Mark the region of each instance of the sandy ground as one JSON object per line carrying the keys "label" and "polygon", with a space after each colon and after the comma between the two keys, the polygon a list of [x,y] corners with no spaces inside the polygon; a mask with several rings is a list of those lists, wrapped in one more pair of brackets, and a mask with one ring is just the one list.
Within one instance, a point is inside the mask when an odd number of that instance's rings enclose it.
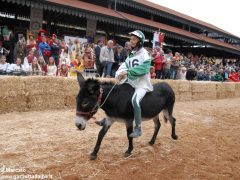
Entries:
{"label": "sandy ground", "polygon": [[[94,161],[89,160],[89,155],[95,144],[97,135],[100,127],[95,124],[94,120],[90,120],[85,131],[78,131],[74,124],[74,110],[65,110],[34,112],[19,112],[0,115],[0,176],[7,175],[32,175],[37,174],[52,175],[52,179],[64,179],[68,180],[87,179],[178,179],[240,179],[240,99],[227,99],[223,100],[188,102],[177,102],[173,113],[177,120],[176,131],[179,138],[176,142],[170,138],[171,127],[169,123],[165,123],[161,120],[162,126],[155,145],[150,147],[147,142],[150,140],[153,132],[153,121],[143,122],[143,135],[134,141],[135,148],[132,156],[125,158],[123,155],[126,149],[128,143],[124,124],[115,123],[111,128],[103,141],[99,154],[98,159]],[[104,113],[101,111],[94,115],[98,118],[103,117]],[[6,168],[16,169],[13,172],[7,172]],[[20,169],[23,172],[15,172]]]}

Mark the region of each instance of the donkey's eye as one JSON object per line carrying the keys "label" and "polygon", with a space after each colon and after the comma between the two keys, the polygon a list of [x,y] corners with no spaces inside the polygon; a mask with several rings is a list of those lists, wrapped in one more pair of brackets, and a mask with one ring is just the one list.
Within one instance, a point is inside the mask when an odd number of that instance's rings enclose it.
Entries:
{"label": "donkey's eye", "polygon": [[81,105],[84,107],[88,105],[90,103],[86,102],[82,102]]}

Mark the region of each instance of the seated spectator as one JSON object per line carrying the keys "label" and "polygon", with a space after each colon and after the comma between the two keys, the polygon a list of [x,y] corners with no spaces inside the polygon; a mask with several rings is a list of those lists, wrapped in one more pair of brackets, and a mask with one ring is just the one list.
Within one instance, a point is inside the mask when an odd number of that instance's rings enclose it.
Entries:
{"label": "seated spectator", "polygon": [[57,72],[57,68],[55,64],[55,61],[53,57],[50,57],[49,60],[47,67],[47,76],[56,76]]}
{"label": "seated spectator", "polygon": [[65,62],[63,62],[60,67],[59,71],[59,75],[63,77],[68,77],[68,71],[69,73],[68,68],[68,67]]}
{"label": "seated spectator", "polygon": [[193,63],[187,71],[186,76],[187,81],[188,80],[194,80],[196,77],[197,73],[195,69],[195,65],[194,67]]}
{"label": "seated spectator", "polygon": [[217,72],[215,76],[214,77],[214,81],[224,81],[224,79],[221,74],[220,72]]}
{"label": "seated spectator", "polygon": [[43,57],[41,56],[39,56],[38,61],[38,63],[41,69],[42,73],[43,76],[47,75],[47,66],[45,62]]}
{"label": "seated spectator", "polygon": [[0,55],[0,75],[5,75],[7,72],[8,67],[10,66],[9,63],[6,62],[6,56],[4,55]]}
{"label": "seated spectator", "polygon": [[209,80],[209,76],[205,73],[204,69],[200,69],[197,73],[197,80],[200,81],[208,81]]}
{"label": "seated spectator", "polygon": [[37,60],[37,59],[34,54],[34,51],[32,50],[30,50],[28,56],[27,55],[24,59],[24,63],[26,61],[30,64],[31,64],[33,60]]}
{"label": "seated spectator", "polygon": [[37,59],[34,59],[30,65],[29,67],[29,71],[30,75],[35,75],[33,76],[38,75],[42,75],[42,71],[40,65],[38,63]]}
{"label": "seated spectator", "polygon": [[18,76],[22,75],[26,75],[27,69],[26,71],[26,67],[21,63],[21,58],[17,57],[19,58],[16,58],[15,64],[10,64],[12,65],[8,66],[7,73]]}
{"label": "seated spectator", "polygon": [[70,75],[70,76],[75,77],[77,76],[77,72],[78,72],[82,73],[84,70],[84,63],[82,59],[80,54],[78,54],[77,53],[76,58],[75,60],[71,62]]}

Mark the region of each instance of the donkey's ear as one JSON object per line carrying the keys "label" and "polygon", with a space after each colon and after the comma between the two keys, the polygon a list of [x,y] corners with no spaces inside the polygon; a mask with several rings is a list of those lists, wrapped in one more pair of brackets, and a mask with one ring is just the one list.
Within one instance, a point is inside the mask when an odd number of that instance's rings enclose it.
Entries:
{"label": "donkey's ear", "polygon": [[83,84],[85,81],[85,80],[81,73],[78,72],[77,74],[77,78],[79,85],[80,87],[82,83]]}

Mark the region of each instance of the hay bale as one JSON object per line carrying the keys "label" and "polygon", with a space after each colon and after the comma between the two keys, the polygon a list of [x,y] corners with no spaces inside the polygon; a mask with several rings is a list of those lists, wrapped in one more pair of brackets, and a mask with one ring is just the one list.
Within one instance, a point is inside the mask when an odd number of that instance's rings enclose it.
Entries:
{"label": "hay bale", "polygon": [[76,97],[77,93],[78,94],[80,87],[79,89],[79,85],[76,78],[63,78],[63,88],[64,96],[72,96]]}
{"label": "hay bale", "polygon": [[240,83],[236,83],[235,86],[235,97],[240,97]]}
{"label": "hay bale", "polygon": [[66,107],[72,108],[76,108],[76,96],[65,96],[65,98],[64,102]]}
{"label": "hay bale", "polygon": [[27,95],[31,96],[36,95],[64,95],[63,88],[63,78],[61,77],[56,77],[38,76],[30,76],[25,78],[26,89]]}
{"label": "hay bale", "polygon": [[224,83],[218,83],[216,84],[217,92],[217,99],[230,98],[236,97],[235,96],[235,89],[236,89],[235,87],[236,83],[232,82],[226,82]]}
{"label": "hay bale", "polygon": [[192,88],[191,89],[192,92],[216,92],[216,83],[211,82],[207,81],[191,81],[190,83]]}
{"label": "hay bale", "polygon": [[53,109],[57,109],[64,108],[65,106],[65,100],[64,96],[54,95],[49,95],[45,94],[47,95],[33,95],[28,97],[28,108],[31,110],[42,110]]}
{"label": "hay bale", "polygon": [[191,101],[192,99],[192,92],[191,91],[189,92],[183,92],[179,91],[179,96],[178,94],[176,100],[179,101]]}
{"label": "hay bale", "polygon": [[23,77],[11,76],[1,76],[0,79],[0,98],[11,97],[13,97],[21,95],[25,95],[25,86],[24,79]]}
{"label": "hay bale", "polygon": [[16,95],[18,96],[1,97],[0,100],[0,114],[2,113],[6,113],[15,111],[19,112],[21,111],[25,111],[29,110],[27,108],[27,103],[26,96],[24,95]]}

